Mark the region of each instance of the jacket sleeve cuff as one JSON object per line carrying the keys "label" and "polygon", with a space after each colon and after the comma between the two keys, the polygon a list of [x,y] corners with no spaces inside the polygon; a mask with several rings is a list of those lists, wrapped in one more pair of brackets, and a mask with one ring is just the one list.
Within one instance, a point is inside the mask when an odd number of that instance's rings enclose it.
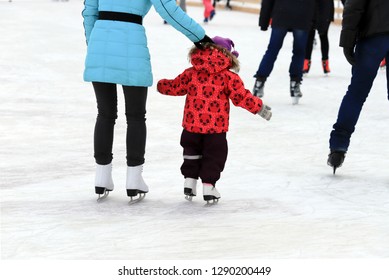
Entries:
{"label": "jacket sleeve cuff", "polygon": [[352,48],[354,47],[356,42],[357,33],[356,31],[348,30],[342,30],[340,36],[340,42],[339,46],[345,48]]}

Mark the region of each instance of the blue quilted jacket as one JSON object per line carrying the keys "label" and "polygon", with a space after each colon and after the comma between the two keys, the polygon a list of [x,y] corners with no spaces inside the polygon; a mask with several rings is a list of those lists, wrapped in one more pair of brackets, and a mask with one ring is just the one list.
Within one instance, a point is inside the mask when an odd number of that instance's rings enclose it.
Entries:
{"label": "blue quilted jacket", "polygon": [[85,63],[84,80],[89,81],[113,83],[129,86],[141,86],[146,87],[151,86],[153,82],[149,50],[147,46],[147,40],[144,26],[134,23],[118,21],[102,20],[98,20],[98,11],[109,11],[135,14],[144,17],[149,11],[152,6],[167,22],[193,42],[197,42],[205,36],[205,32],[203,28],[178,7],[175,0],[85,0],[82,15],[84,19],[84,26],[87,45],[87,53]]}

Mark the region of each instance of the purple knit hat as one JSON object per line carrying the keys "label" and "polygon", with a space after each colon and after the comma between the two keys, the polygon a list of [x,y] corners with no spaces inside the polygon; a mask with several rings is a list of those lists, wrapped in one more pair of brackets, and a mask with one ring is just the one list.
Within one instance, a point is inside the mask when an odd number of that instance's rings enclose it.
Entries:
{"label": "purple knit hat", "polygon": [[227,38],[225,38],[218,36],[216,36],[212,38],[212,39],[215,44],[225,48],[229,51],[236,57],[240,56],[238,55],[240,54],[236,51],[231,49],[234,48],[234,43],[231,39]]}

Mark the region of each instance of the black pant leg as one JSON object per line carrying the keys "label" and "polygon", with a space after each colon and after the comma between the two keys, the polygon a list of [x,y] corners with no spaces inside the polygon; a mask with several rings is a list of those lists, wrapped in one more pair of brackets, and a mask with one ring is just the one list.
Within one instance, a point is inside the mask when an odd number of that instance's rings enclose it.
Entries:
{"label": "black pant leg", "polygon": [[308,36],[307,43],[305,51],[305,59],[311,60],[312,51],[313,49],[313,45],[316,31],[313,27],[309,32]]}
{"label": "black pant leg", "polygon": [[94,156],[97,164],[105,165],[111,163],[113,158],[112,151],[113,144],[114,128],[115,122],[117,118],[117,96],[116,85],[107,83],[92,82],[95,92],[98,112],[95,126],[94,135]]}
{"label": "black pant leg", "polygon": [[203,183],[208,183],[214,185],[220,179],[221,173],[224,169],[225,163],[227,159],[228,150],[228,146],[226,137],[226,133],[219,133],[215,134],[208,134],[204,135],[202,164],[200,171],[200,177]]}
{"label": "black pant leg", "polygon": [[189,178],[198,179],[200,171],[201,165],[202,156],[203,136],[202,134],[193,133],[183,130],[181,137],[180,143],[183,148],[183,159],[184,157],[183,163],[181,167],[181,173],[185,178]]}
{"label": "black pant leg", "polygon": [[123,90],[125,99],[125,110],[127,125],[126,143],[127,157],[127,166],[135,166],[142,165],[145,161],[145,150],[147,133],[146,124],[146,115],[147,87],[127,86],[123,86]]}
{"label": "black pant leg", "polygon": [[322,60],[328,60],[329,56],[329,43],[327,31],[326,33],[320,34],[319,35],[321,46]]}

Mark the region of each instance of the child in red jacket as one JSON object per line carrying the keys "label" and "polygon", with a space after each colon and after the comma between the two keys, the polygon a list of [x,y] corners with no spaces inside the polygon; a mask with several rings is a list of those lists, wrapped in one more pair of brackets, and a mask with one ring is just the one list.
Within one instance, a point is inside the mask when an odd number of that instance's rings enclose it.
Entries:
{"label": "child in red jacket", "polygon": [[213,43],[206,43],[202,49],[194,47],[189,51],[189,58],[192,66],[179,75],[174,79],[163,79],[158,82],[157,89],[161,94],[176,96],[186,95],[186,99],[182,124],[183,130],[180,143],[183,148],[184,161],[181,167],[181,172],[185,178],[184,193],[189,201],[196,195],[196,186],[198,178],[201,178],[203,185],[203,196],[205,201],[216,201],[220,198],[220,194],[215,187],[226,162],[228,150],[227,146],[226,133],[228,131],[229,121],[230,99],[235,106],[239,106],[254,114],[258,114],[263,118],[269,121],[272,115],[271,108],[263,104],[261,99],[252,95],[250,91],[244,87],[242,80],[237,73],[239,69],[238,52],[231,49],[235,46],[231,39],[219,37],[213,37]]}

